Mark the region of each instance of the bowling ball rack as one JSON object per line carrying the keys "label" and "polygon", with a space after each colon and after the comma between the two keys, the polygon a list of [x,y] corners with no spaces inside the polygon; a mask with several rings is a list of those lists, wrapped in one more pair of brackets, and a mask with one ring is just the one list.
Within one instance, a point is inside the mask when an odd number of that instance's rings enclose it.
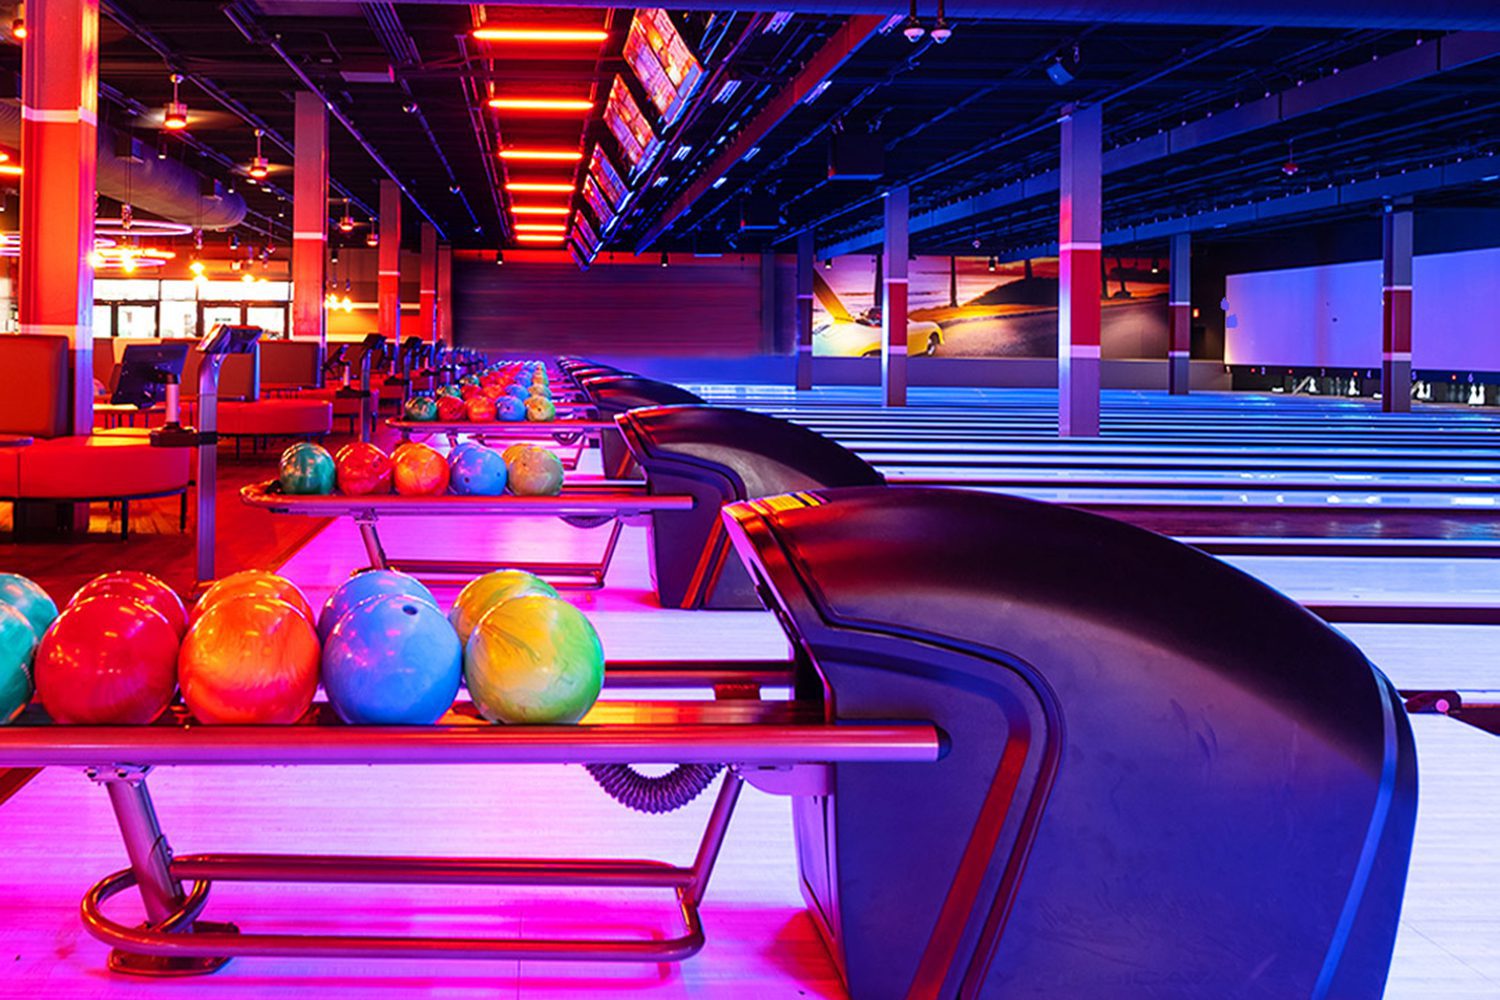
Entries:
{"label": "bowling ball rack", "polygon": [[[692,510],[694,498],[684,495],[650,495],[640,483],[607,481],[569,484],[559,496],[406,496],[391,494],[356,496],[307,496],[282,494],[274,480],[242,487],[241,501],[274,514],[351,518],[358,527],[372,569],[398,569],[418,576],[475,575],[504,566],[532,571],[557,586],[586,589],[601,587],[610,567],[623,526],[645,524],[658,512]],[[611,525],[603,554],[595,562],[521,562],[490,559],[391,558],[379,536],[378,521],[396,516],[433,516],[555,516],[583,529]]]}
{"label": "bowling ball rack", "polygon": [[[734,695],[717,701],[604,701],[576,726],[497,726],[486,723],[464,702],[433,726],[345,726],[322,704],[301,724],[283,727],[186,725],[180,716],[150,726],[66,726],[49,724],[35,712],[0,730],[0,766],[79,768],[109,795],[130,864],[93,884],[80,906],[87,933],[112,947],[107,967],[116,972],[159,977],[207,974],[240,956],[542,960],[661,963],[683,961],[701,950],[705,936],[699,909],[742,787],[747,782],[775,795],[829,794],[831,765],[842,763],[931,763],[945,754],[944,736],[926,721],[830,722],[822,704],[742,697],[762,682],[790,683],[789,665],[752,662],[713,664],[616,663],[606,669],[611,687],[711,686]],[[540,858],[455,858],[297,854],[172,854],[148,789],[148,776],[155,767],[578,764],[728,764],[693,861],[685,867],[652,860]],[[457,937],[290,933],[240,933],[235,924],[201,920],[213,882],[646,888],[672,892],[682,925],[669,936],[590,938]],[[107,901],[132,887],[139,890],[146,923],[129,927],[104,913]]]}
{"label": "bowling ball rack", "polygon": [[[545,421],[486,421],[482,422],[460,421],[411,421],[392,418],[385,421],[387,426],[399,432],[405,442],[419,436],[442,435],[452,449],[465,437],[477,443],[552,440],[562,446],[576,446],[569,453],[559,455],[566,470],[576,469],[583,450],[599,442],[601,433],[616,428],[613,420],[574,418]],[[588,409],[582,404],[562,404],[557,407],[561,413],[565,407],[579,410]]]}

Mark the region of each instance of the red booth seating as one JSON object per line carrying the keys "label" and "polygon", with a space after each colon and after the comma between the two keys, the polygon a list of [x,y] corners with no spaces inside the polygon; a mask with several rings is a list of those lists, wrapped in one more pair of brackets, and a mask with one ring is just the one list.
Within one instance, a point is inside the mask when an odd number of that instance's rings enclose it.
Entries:
{"label": "red booth seating", "polygon": [[122,535],[129,536],[129,500],[178,494],[183,498],[182,519],[185,528],[186,494],[190,476],[190,449],[156,448],[138,437],[118,435],[67,435],[70,350],[67,337],[46,335],[0,335],[0,395],[7,403],[0,411],[0,434],[32,437],[31,444],[0,447],[0,501],[15,503],[40,502],[120,502]]}

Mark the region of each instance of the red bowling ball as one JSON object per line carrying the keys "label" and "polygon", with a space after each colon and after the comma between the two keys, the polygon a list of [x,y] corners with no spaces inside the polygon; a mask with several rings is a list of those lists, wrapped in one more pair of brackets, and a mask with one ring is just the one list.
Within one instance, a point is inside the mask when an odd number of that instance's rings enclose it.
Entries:
{"label": "red bowling ball", "polygon": [[72,597],[70,604],[75,604],[93,597],[108,596],[134,599],[160,612],[168,620],[180,638],[186,632],[188,625],[187,611],[179,595],[163,581],[151,574],[139,571],[119,570],[99,575],[83,585]]}
{"label": "red bowling ball", "polygon": [[430,446],[419,444],[412,444],[399,450],[394,460],[394,484],[397,493],[410,496],[428,496],[446,493],[449,485],[450,470],[446,458]]}
{"label": "red bowling ball", "polygon": [[336,456],[337,482],[340,492],[350,496],[389,493],[392,487],[392,458],[377,446],[364,442],[355,442],[340,448]]}
{"label": "red bowling ball", "polygon": [[463,420],[465,415],[465,402],[462,398],[445,395],[437,397],[437,419],[442,422],[453,422]]}
{"label": "red bowling ball", "polygon": [[465,405],[466,418],[472,422],[493,422],[496,417],[496,404],[493,398],[486,396],[477,396],[467,401]]}
{"label": "red bowling ball", "polygon": [[141,601],[118,594],[103,594],[69,604],[43,636],[33,663],[38,696],[49,715],[58,723],[92,725],[148,724],[158,718],[169,705],[177,689],[177,655],[181,638],[166,616]]}

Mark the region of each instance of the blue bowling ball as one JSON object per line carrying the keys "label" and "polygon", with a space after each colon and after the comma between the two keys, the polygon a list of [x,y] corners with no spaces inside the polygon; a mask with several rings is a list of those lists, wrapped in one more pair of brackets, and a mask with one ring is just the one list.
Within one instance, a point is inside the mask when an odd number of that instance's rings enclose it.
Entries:
{"label": "blue bowling ball", "polygon": [[500,453],[490,448],[475,446],[456,450],[450,457],[450,487],[454,493],[464,495],[497,496],[505,493],[508,476],[507,466]]}
{"label": "blue bowling ball", "polygon": [[318,617],[317,630],[320,639],[326,641],[340,619],[357,606],[378,597],[399,596],[426,601],[436,607],[437,601],[428,588],[411,575],[393,570],[370,569],[356,573],[343,582],[330,594]]}
{"label": "blue bowling ball", "polygon": [[511,384],[506,391],[507,395],[524,403],[530,393],[530,388],[518,382]]}
{"label": "blue bowling ball", "polygon": [[451,707],[459,688],[462,671],[462,650],[454,627],[436,606],[408,596],[390,595],[364,602],[347,613],[336,625],[324,645],[321,658],[322,682],[329,701],[342,719],[351,724],[383,725],[400,724],[428,725],[434,723]]}
{"label": "blue bowling ball", "polygon": [[527,419],[526,396],[518,397],[514,395],[507,395],[500,400],[497,409],[498,418],[503,421],[523,421]]}

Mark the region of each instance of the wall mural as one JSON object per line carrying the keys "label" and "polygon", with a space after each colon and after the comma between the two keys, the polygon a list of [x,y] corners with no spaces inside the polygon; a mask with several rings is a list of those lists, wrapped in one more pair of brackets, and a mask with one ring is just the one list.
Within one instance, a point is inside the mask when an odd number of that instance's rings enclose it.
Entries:
{"label": "wall mural", "polygon": [[[908,353],[950,357],[1055,357],[1057,348],[1058,258],[998,264],[991,271],[987,258],[920,256],[909,262]],[[849,255],[815,267],[814,355],[832,357],[879,355],[881,335],[880,266],[876,255]],[[1104,358],[1164,358],[1168,340],[1167,271],[1164,261],[1109,257],[1105,260],[1108,283],[1103,300],[1102,328]]]}

